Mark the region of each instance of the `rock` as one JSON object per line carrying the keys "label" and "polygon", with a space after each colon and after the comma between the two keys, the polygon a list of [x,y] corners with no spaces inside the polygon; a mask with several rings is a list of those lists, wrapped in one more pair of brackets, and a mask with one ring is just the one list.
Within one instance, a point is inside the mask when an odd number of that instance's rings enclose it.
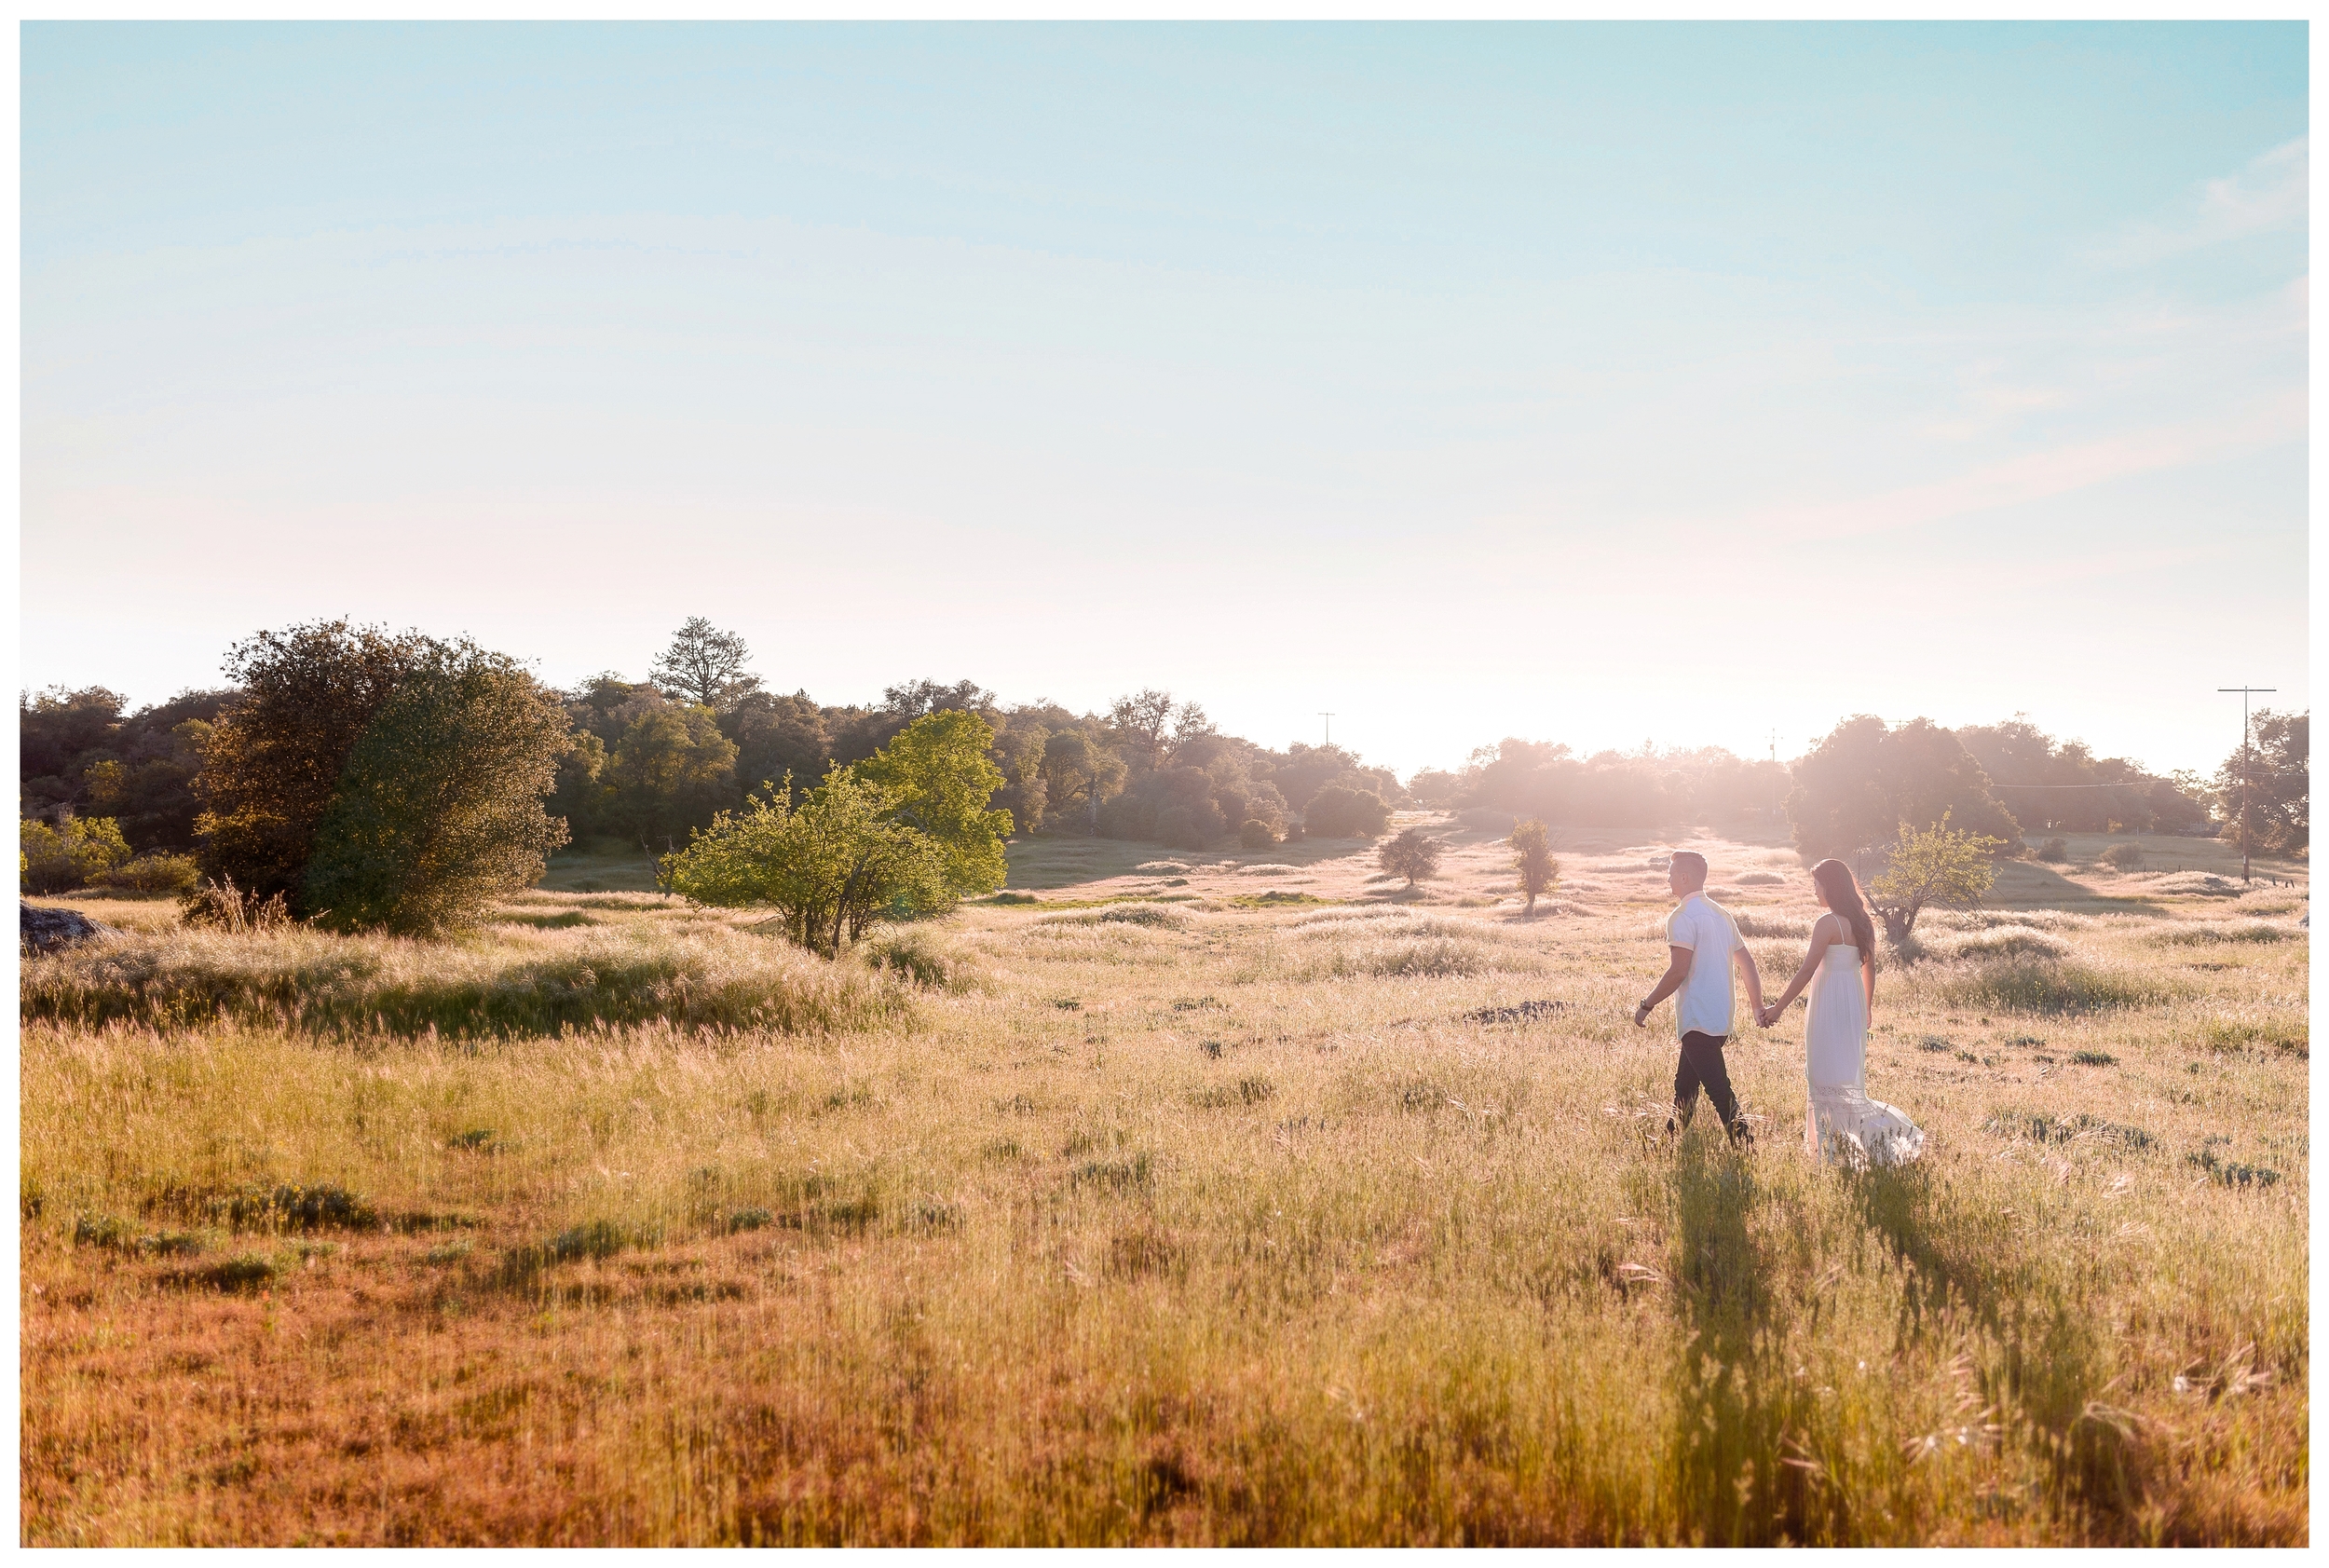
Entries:
{"label": "rock", "polygon": [[20,940],[22,948],[34,955],[46,954],[86,942],[117,935],[115,929],[99,923],[73,910],[37,907],[20,901]]}

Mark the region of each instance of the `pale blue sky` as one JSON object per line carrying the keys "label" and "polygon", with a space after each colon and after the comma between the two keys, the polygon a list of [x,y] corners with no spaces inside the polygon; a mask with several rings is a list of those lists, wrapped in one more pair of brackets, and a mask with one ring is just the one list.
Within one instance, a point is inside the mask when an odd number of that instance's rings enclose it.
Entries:
{"label": "pale blue sky", "polygon": [[1405,771],[1513,733],[1592,746],[1715,743],[1789,755],[1849,712],[1980,722],[2015,713],[2160,767],[2210,766],[2238,739],[2227,683],[2306,694],[2307,73],[2304,27],[252,27],[28,25],[22,46],[24,683],[104,682],[143,702],[212,680],[225,644],[259,627],[335,613],[477,635],[565,684],[605,667],[633,675],[688,614],[742,630],[770,683],[838,702],[921,675],[1083,706],[1164,684],[1265,743],[1335,735]]}

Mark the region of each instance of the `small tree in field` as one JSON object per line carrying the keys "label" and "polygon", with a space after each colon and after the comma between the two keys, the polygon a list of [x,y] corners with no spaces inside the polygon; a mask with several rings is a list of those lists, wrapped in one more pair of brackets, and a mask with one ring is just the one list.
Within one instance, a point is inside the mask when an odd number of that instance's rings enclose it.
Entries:
{"label": "small tree in field", "polygon": [[1548,831],[1544,822],[1532,819],[1518,824],[1507,841],[1514,853],[1513,866],[1527,899],[1525,913],[1532,913],[1536,902],[1559,883],[1559,864],[1551,852]]}
{"label": "small tree in field", "polygon": [[1411,889],[1422,879],[1437,873],[1446,845],[1444,841],[1424,835],[1420,828],[1410,827],[1383,844],[1379,852],[1379,864],[1384,871],[1405,879]]}
{"label": "small tree in field", "polygon": [[1995,879],[1991,855],[2003,842],[1994,838],[1952,828],[1945,814],[1941,822],[1923,830],[1902,824],[1897,840],[1887,849],[1885,867],[1866,884],[1869,906],[1884,920],[1888,937],[1896,946],[1907,941],[1921,912],[1928,907],[1968,907],[1978,904]]}
{"label": "small tree in field", "polygon": [[718,812],[709,832],[695,832],[687,850],[661,861],[660,869],[672,891],[704,904],[728,907],[767,907],[778,909],[794,942],[829,957],[876,921],[906,916],[948,903],[947,854],[932,838],[896,819],[888,793],[837,765],[823,783],[794,806],[790,776],[766,798],[752,797],[742,812]]}

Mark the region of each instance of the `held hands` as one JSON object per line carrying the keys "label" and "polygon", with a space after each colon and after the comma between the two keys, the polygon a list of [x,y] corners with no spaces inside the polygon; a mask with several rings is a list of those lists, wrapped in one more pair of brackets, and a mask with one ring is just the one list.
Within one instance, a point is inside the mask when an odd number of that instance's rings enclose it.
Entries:
{"label": "held hands", "polygon": [[1763,1007],[1758,1013],[1757,1017],[1758,1027],[1766,1029],[1774,1026],[1784,1011],[1784,1004],[1774,1003]]}

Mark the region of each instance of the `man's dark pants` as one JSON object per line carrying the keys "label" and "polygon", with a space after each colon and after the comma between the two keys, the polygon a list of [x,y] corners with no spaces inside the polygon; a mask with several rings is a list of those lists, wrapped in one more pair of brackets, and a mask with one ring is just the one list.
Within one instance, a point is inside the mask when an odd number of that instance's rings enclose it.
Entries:
{"label": "man's dark pants", "polygon": [[1674,1085],[1674,1102],[1679,1122],[1686,1125],[1696,1107],[1699,1090],[1703,1086],[1726,1129],[1736,1135],[1742,1129],[1737,1099],[1730,1083],[1723,1055],[1726,1038],[1695,1030],[1682,1035],[1679,1060]]}

